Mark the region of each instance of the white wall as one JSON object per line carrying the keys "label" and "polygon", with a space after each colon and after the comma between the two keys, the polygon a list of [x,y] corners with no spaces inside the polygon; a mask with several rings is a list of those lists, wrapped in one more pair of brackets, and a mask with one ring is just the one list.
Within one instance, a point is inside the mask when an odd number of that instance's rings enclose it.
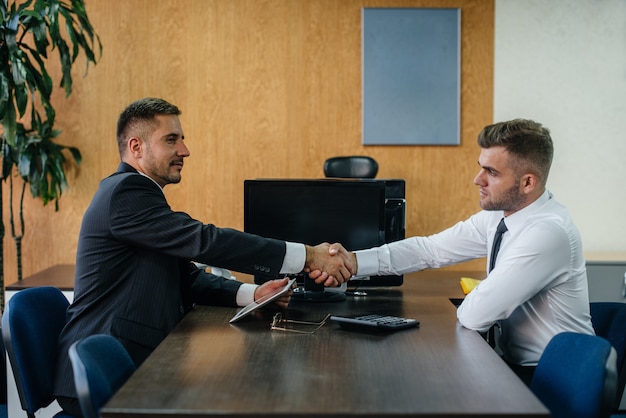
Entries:
{"label": "white wall", "polygon": [[585,251],[626,251],[626,120],[626,0],[496,0],[495,47],[494,122],[520,117],[529,118],[542,123],[550,129],[555,146],[555,156],[548,184],[557,199],[568,207],[582,235]]}

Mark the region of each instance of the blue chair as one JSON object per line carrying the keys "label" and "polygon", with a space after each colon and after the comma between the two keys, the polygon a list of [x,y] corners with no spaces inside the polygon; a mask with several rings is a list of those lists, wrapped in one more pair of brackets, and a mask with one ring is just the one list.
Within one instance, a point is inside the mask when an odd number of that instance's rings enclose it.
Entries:
{"label": "blue chair", "polygon": [[626,303],[614,302],[591,302],[590,308],[592,324],[597,335],[608,340],[617,352],[617,366],[618,378],[616,402],[614,410],[618,411],[626,383],[626,369],[625,365],[626,349]]}
{"label": "blue chair", "polygon": [[551,412],[553,418],[600,418],[609,417],[614,405],[617,385],[616,356],[615,350],[607,340],[598,336],[567,332],[555,335],[545,349],[536,368],[530,387],[533,392]]}
{"label": "blue chair", "polygon": [[76,342],[70,346],[69,355],[71,361],[78,398],[82,412],[85,418],[97,418],[102,407],[132,374],[136,367],[130,356],[122,344],[112,335],[97,334],[85,338]]}
{"label": "blue chair", "polygon": [[[14,376],[21,406],[29,418],[35,418],[35,412],[49,405],[54,401],[53,393],[53,384],[57,353],[57,343],[58,337],[66,322],[66,311],[70,303],[59,289],[52,287],[38,287],[18,291],[8,302],[2,317],[2,337]],[[71,416],[60,412],[55,417],[69,417]]]}

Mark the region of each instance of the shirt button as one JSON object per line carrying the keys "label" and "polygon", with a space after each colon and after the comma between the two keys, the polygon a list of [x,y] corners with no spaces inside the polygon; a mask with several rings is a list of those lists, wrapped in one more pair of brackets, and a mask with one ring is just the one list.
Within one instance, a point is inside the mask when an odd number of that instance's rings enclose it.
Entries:
{"label": "shirt button", "polygon": [[183,305],[180,305],[179,308],[179,312],[182,314],[186,313],[185,312],[185,310]]}

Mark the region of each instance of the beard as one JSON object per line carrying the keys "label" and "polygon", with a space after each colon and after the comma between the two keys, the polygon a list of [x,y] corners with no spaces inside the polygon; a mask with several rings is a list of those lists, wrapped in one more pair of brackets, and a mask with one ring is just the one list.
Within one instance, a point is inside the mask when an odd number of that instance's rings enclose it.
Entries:
{"label": "beard", "polygon": [[500,210],[507,212],[515,212],[518,208],[522,207],[525,202],[525,196],[519,191],[520,181],[516,180],[515,184],[498,196],[491,195],[490,199],[486,201],[481,200],[480,205],[483,210],[493,211]]}
{"label": "beard", "polygon": [[168,183],[166,184],[176,184],[180,182],[182,177],[180,172],[176,171],[172,172],[170,169],[172,165],[168,165],[167,167],[162,170],[160,177]]}
{"label": "beard", "polygon": [[181,173],[177,170],[172,170],[172,163],[159,163],[153,159],[149,164],[146,165],[146,174],[156,180],[159,184],[163,184],[163,186],[167,184],[178,184],[181,180]]}

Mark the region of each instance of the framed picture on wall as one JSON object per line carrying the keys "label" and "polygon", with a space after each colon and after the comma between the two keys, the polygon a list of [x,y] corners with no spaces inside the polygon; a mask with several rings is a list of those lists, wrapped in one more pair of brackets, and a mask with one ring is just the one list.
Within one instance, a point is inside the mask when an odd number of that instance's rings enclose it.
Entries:
{"label": "framed picture on wall", "polygon": [[460,8],[363,8],[362,13],[362,119],[363,145],[460,145]]}

